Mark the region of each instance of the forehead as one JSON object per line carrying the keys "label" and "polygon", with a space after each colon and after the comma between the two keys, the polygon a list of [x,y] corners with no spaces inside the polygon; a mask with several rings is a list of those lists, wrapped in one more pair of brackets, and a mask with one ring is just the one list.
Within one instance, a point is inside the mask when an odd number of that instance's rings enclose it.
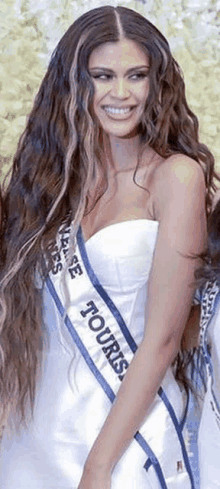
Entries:
{"label": "forehead", "polygon": [[130,40],[124,39],[115,43],[105,43],[94,49],[90,56],[89,61],[89,67],[90,69],[96,66],[100,66],[111,67],[112,69],[120,67],[125,68],[129,66],[148,65],[149,61],[149,57],[141,48],[138,44]]}

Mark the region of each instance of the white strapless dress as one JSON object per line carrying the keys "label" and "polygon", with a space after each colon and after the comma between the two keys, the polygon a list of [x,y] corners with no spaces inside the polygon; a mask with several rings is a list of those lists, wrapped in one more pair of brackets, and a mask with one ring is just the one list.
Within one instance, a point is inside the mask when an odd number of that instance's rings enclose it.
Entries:
{"label": "white strapless dress", "polygon": [[[42,379],[38,386],[33,420],[28,429],[10,439],[5,432],[2,445],[0,485],[1,489],[76,489],[78,485],[89,450],[97,436],[110,409],[111,404],[88,367],[84,359],[74,343],[68,331],[62,328],[60,318],[46,285],[44,291],[45,335],[45,346]],[[137,345],[141,342],[144,330],[147,299],[147,285],[153,257],[158,228],[158,222],[141,219],[111,225],[98,232],[88,240],[85,246],[90,263],[98,279],[120,312]],[[180,486],[173,474],[181,472],[184,462],[176,451],[175,444],[171,439],[168,447],[158,447],[162,457],[166,458],[172,466],[166,480],[167,485],[161,485],[151,466],[143,468],[148,456],[144,454],[135,439],[117,464],[112,477],[112,489],[158,489],[162,487],[170,489],[190,489],[194,487],[184,472]],[[179,424],[184,416],[184,404],[182,394],[169,368],[163,382],[163,386],[169,399],[172,399],[172,407]],[[160,399],[154,402],[152,409],[152,423],[149,423],[149,430],[152,435],[152,444],[157,443],[156,434],[168,429],[160,415]]]}

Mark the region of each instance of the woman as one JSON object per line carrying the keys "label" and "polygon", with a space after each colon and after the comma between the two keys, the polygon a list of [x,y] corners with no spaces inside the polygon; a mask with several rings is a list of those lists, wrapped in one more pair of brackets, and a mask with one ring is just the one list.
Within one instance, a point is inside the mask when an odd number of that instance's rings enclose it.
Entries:
{"label": "woman", "polygon": [[[187,106],[182,78],[177,64],[172,57],[166,40],[154,26],[137,13],[122,7],[102,7],[86,13],[71,26],[58,45],[41,86],[15,157],[11,180],[3,199],[2,254],[1,384],[2,416],[6,424],[3,446],[1,481],[3,489],[52,488],[104,489],[139,488],[195,488],[184,439],[185,399],[171,372],[170,366],[178,350],[183,330],[192,303],[194,272],[197,262],[189,257],[202,252],[206,235],[205,194],[209,205],[213,178],[213,159],[207,148],[198,142],[197,119]],[[28,422],[28,429],[8,440],[7,427],[20,420]],[[28,419],[27,407],[34,404],[33,419]]]}
{"label": "woman", "polygon": [[205,362],[206,372],[206,390],[203,407],[198,440],[201,489],[215,489],[220,487],[220,470],[219,466],[220,448],[220,378],[219,374],[220,370],[220,355],[219,328],[220,322],[219,318],[220,292],[219,269],[220,257],[219,252],[220,230],[220,204],[219,200],[209,220],[208,231],[208,259],[203,268],[198,272],[203,283],[200,289],[201,313],[200,322],[200,344]]}

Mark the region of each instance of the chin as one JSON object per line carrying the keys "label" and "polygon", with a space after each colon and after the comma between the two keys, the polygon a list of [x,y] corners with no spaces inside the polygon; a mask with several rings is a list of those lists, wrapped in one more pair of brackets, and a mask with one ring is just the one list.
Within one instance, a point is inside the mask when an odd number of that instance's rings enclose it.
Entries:
{"label": "chin", "polygon": [[139,133],[138,127],[130,131],[126,132],[120,131],[112,131],[107,132],[109,135],[110,136],[122,139],[130,139],[136,137]]}
{"label": "chin", "polygon": [[128,139],[132,138],[136,136],[140,133],[140,122],[138,125],[128,128],[127,129],[122,127],[121,129],[119,128],[112,128],[108,126],[104,125],[102,127],[105,133],[112,137],[114,137],[124,139]]}

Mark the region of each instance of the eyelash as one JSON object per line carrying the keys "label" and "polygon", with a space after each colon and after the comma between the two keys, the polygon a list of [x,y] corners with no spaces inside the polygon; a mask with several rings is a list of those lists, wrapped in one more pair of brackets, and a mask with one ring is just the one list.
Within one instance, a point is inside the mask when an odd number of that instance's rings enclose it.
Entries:
{"label": "eyelash", "polygon": [[[113,77],[113,75],[107,74],[98,74],[96,75],[92,75],[92,78],[95,79],[102,81],[110,81]],[[131,74],[129,78],[133,81],[135,81],[143,79],[147,77],[149,75],[146,73],[136,73],[132,75]],[[133,78],[134,77],[136,78]]]}
{"label": "eyelash", "polygon": [[137,78],[135,79],[142,79],[147,78],[148,74],[146,73],[136,73],[132,75],[131,74],[131,79],[133,76]]}

